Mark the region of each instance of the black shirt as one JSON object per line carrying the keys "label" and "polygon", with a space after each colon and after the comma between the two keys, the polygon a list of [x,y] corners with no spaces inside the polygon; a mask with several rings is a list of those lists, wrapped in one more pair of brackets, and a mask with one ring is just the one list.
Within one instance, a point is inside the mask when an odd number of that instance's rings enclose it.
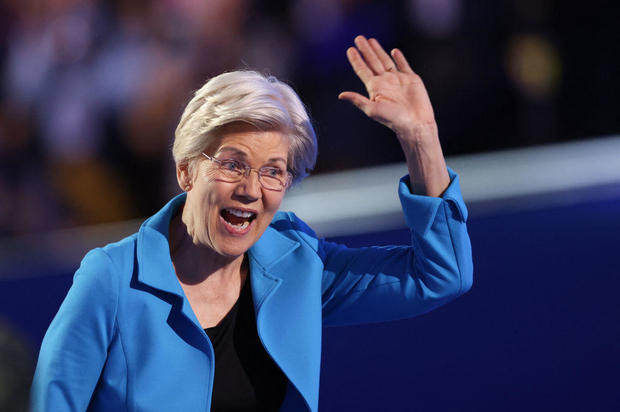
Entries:
{"label": "black shirt", "polygon": [[250,280],[248,275],[238,300],[230,311],[216,327],[204,329],[213,344],[215,355],[215,374],[211,410],[216,412],[277,411],[282,403],[285,392],[287,380],[285,376],[265,350],[259,339],[251,293]]}

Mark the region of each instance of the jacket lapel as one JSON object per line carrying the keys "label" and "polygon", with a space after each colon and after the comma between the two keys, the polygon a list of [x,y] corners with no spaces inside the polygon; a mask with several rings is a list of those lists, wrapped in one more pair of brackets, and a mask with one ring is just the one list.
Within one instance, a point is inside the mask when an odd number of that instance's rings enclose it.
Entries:
{"label": "jacket lapel", "polygon": [[[139,282],[158,291],[171,295],[171,299],[165,299],[178,309],[188,320],[195,324],[197,328],[201,329],[200,324],[187,300],[180,284],[176,277],[170,256],[168,239],[169,231],[169,226],[172,216],[185,201],[186,194],[184,193],[170,200],[158,213],[145,221],[138,233],[137,251],[136,249],[138,266],[137,277]],[[158,297],[163,296],[159,292]]]}
{"label": "jacket lapel", "polygon": [[309,248],[300,247],[300,243],[285,236],[277,230],[270,226],[259,240],[249,251],[251,280],[259,336],[268,353],[285,373],[292,384],[302,396],[312,411],[318,407],[318,386],[320,369],[321,327],[320,282],[316,282],[317,269],[312,265],[318,265],[319,261],[309,253]]}
{"label": "jacket lapel", "polygon": [[262,236],[249,251],[250,263],[250,269],[252,285],[252,292],[254,299],[256,315],[258,315],[263,302],[268,298],[270,294],[276,290],[282,278],[270,272],[276,263],[294,251],[300,244],[282,235],[271,227],[268,227]]}

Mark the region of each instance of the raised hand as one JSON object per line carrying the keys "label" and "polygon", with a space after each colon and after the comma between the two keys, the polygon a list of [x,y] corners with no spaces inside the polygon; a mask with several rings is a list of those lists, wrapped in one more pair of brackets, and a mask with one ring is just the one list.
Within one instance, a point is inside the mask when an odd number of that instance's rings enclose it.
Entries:
{"label": "raised hand", "polygon": [[356,36],[355,41],[356,47],[350,47],[347,51],[347,57],[356,74],[364,84],[368,93],[368,97],[350,91],[340,92],[339,99],[351,102],[368,116],[392,129],[396,134],[406,156],[410,176],[411,188],[414,193],[435,196],[441,195],[450,182],[439,142],[437,128],[431,103],[425,87],[421,79],[411,68],[402,52],[394,48],[389,56],[376,39],[367,39],[363,36]]}
{"label": "raised hand", "polygon": [[362,36],[356,36],[355,43],[358,48],[350,47],[347,51],[347,57],[356,74],[363,82],[368,93],[368,97],[351,91],[342,92],[338,97],[343,100],[348,100],[373,119],[389,127],[399,135],[408,132],[417,125],[427,125],[435,123],[432,106],[422,80],[411,68],[402,52],[397,49],[393,49],[390,57],[375,38],[368,39]]}

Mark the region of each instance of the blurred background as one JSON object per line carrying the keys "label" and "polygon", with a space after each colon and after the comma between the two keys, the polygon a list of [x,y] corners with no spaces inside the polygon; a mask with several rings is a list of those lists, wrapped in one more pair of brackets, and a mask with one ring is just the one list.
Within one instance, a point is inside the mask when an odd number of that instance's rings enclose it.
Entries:
{"label": "blurred background", "polygon": [[425,0],[391,1],[349,0],[208,0],[4,0],[0,7],[0,235],[14,235],[137,218],[153,214],[177,189],[170,153],[173,132],[184,105],[205,80],[221,71],[247,67],[270,73],[292,84],[305,101],[316,123],[320,147],[316,173],[403,161],[398,144],[384,128],[366,120],[353,108],[336,98],[341,90],[362,90],[361,82],[352,74],[344,53],[357,33],[377,37],[387,48],[401,47],[426,83],[433,100],[445,155],[460,154],[595,137],[620,131],[616,100],[620,89],[617,23],[607,1],[569,1],[533,0],[497,1]]}
{"label": "blurred background", "polygon": [[[324,369],[321,402],[322,410],[418,410],[547,410],[618,410],[620,406],[609,382],[620,382],[620,315],[611,291],[620,292],[618,263],[613,260],[620,231],[620,174],[608,167],[620,163],[618,97],[620,90],[620,31],[611,1],[508,0],[498,1],[424,0],[5,0],[0,3],[0,326],[0,397],[0,410],[21,410],[41,338],[71,282],[71,277],[87,245],[100,245],[135,230],[137,223],[157,210],[178,191],[170,152],[174,129],[185,104],[206,79],[228,69],[253,68],[290,83],[308,106],[319,136],[319,159],[314,173],[321,188],[331,187],[337,179],[363,186],[384,165],[402,165],[403,155],[391,133],[336,97],[341,90],[363,91],[344,55],[357,33],[378,38],[386,48],[400,47],[429,89],[448,163],[459,171],[472,214],[469,225],[474,247],[477,282],[472,292],[442,312],[384,326],[347,328],[326,332]],[[398,220],[387,226],[379,224],[391,210],[374,210],[364,217],[363,233],[318,230],[322,234],[352,245],[407,242]],[[591,176],[576,188],[564,183],[527,191],[550,175],[539,168],[561,159],[565,181]],[[409,346],[393,350],[391,359],[373,349],[403,341]],[[514,324],[528,325],[535,335],[520,335]],[[448,387],[455,397],[442,397],[436,386]],[[607,165],[605,179],[596,179],[601,165]],[[462,344],[445,349],[445,341],[455,339]],[[344,199],[335,207],[349,206],[358,200]],[[341,389],[357,396],[338,396],[337,384]],[[522,188],[516,193],[506,192],[506,186]],[[528,170],[510,169],[526,162]],[[586,344],[574,336],[590,336]],[[595,397],[595,409],[585,407]]]}

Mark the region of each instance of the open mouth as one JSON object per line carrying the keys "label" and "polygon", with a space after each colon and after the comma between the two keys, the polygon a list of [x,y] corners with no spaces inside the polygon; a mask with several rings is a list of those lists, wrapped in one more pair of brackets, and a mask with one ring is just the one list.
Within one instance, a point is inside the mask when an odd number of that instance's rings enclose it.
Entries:
{"label": "open mouth", "polygon": [[223,209],[220,213],[225,222],[236,229],[240,229],[241,230],[247,228],[256,217],[256,213],[241,210],[237,209],[227,208],[228,209]]}

